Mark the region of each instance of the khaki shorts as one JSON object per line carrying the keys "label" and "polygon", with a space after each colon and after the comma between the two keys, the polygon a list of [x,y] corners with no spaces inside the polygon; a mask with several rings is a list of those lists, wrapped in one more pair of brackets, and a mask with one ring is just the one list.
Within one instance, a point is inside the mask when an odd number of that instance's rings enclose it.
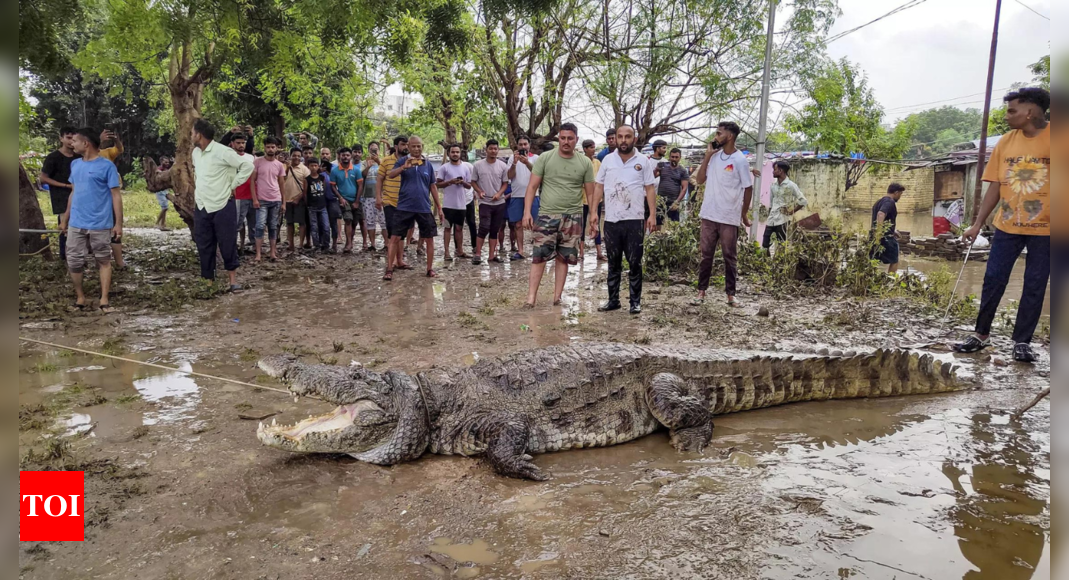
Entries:
{"label": "khaki shorts", "polygon": [[582,213],[568,214],[552,214],[540,213],[537,218],[533,242],[532,263],[536,264],[551,261],[555,258],[570,265],[578,264],[578,248],[582,232]]}
{"label": "khaki shorts", "polygon": [[70,227],[67,234],[66,255],[68,268],[71,273],[79,274],[83,273],[88,263],[90,255],[93,257],[98,267],[110,265],[112,255],[111,240],[111,230],[88,230],[80,228]]}

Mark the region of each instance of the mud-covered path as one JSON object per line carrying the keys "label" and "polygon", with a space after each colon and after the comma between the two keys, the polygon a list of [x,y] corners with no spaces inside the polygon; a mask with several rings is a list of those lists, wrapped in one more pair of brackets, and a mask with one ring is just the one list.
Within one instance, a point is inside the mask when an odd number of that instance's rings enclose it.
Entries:
{"label": "mud-covered path", "polygon": [[[474,459],[431,457],[389,469],[337,457],[295,457],[262,447],[255,438],[256,418],[276,411],[280,422],[327,410],[323,404],[113,361],[23,345],[20,351],[20,404],[25,408],[70,392],[73,407],[57,417],[71,433],[75,461],[107,459],[124,471],[90,475],[86,510],[93,521],[84,544],[20,544],[20,564],[25,578],[766,578],[1050,578],[1050,406],[1045,401],[1018,423],[1003,414],[1049,385],[1049,354],[1035,370],[999,365],[1007,354],[961,361],[979,389],[945,396],[802,404],[718,418],[713,447],[703,455],[678,455],[662,433],[619,447],[544,455],[535,460],[554,477],[544,484],[502,479]],[[412,371],[553,344],[596,340],[788,351],[930,345],[951,337],[933,315],[906,301],[866,302],[817,298],[782,300],[744,294],[746,308],[735,312],[716,302],[692,307],[689,287],[648,285],[642,317],[594,312],[603,295],[604,267],[589,257],[570,282],[563,307],[551,307],[548,275],[538,308],[524,310],[527,264],[443,266],[437,281],[404,272],[388,285],[379,281],[381,261],[362,255],[290,260],[243,274],[251,288],[165,317],[149,311],[23,325],[20,334],[96,350],[118,348],[130,357],[263,384],[254,363],[257,356],[290,349],[324,361]],[[22,452],[41,445],[42,429],[19,432]],[[756,316],[763,305],[772,316]]]}

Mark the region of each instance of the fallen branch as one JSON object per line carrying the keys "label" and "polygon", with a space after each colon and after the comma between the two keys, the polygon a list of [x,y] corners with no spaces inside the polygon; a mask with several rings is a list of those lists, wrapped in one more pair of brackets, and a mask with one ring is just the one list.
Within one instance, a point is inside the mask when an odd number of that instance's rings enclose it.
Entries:
{"label": "fallen branch", "polygon": [[1050,389],[1049,387],[1038,395],[1028,404],[1018,409],[1011,414],[1011,417],[1018,420],[1023,414],[1035,406],[1042,400],[1050,395]]}

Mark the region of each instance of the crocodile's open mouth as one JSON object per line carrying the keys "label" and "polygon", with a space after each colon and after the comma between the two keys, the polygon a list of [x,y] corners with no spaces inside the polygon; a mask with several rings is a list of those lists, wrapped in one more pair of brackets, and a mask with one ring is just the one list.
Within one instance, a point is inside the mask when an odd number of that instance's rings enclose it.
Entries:
{"label": "crocodile's open mouth", "polygon": [[263,444],[282,450],[303,453],[360,453],[373,448],[389,439],[396,425],[397,420],[372,401],[362,400],[352,404],[340,406],[330,413],[311,417],[292,425],[280,425],[275,422],[269,425],[260,424],[256,435]]}

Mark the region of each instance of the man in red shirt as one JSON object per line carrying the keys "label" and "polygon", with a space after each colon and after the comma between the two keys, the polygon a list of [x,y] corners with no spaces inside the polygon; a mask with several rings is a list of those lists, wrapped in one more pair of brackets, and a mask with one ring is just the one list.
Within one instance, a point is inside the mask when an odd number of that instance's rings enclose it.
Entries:
{"label": "man in red shirt", "polygon": [[[256,192],[255,175],[243,184],[234,190],[237,210],[237,225],[240,231],[239,252],[245,249],[246,231],[248,231],[250,243],[256,230],[257,215],[260,205]],[[230,146],[240,156],[248,158],[251,162],[255,162],[255,157],[245,152],[247,139],[244,133],[231,134]]]}

